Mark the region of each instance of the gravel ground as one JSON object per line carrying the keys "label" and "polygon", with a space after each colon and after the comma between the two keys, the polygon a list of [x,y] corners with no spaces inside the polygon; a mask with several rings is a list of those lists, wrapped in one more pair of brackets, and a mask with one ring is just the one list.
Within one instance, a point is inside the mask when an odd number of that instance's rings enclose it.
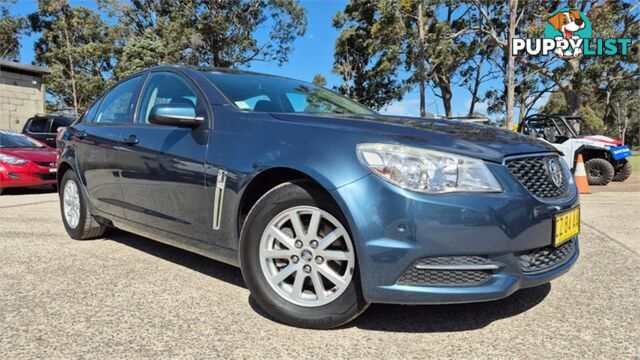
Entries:
{"label": "gravel ground", "polygon": [[278,324],[267,317],[251,299],[238,269],[142,237],[115,231],[98,240],[74,241],[67,237],[60,220],[56,195],[45,191],[10,191],[0,198],[0,358],[14,359],[42,357],[51,358],[279,358],[575,358],[640,358],[640,250],[639,191],[608,191],[604,188],[582,197],[583,219],[580,260],[568,274],[548,285],[521,291],[506,299],[488,303],[442,306],[407,306],[373,305],[356,321],[338,330],[324,331],[302,330]]}

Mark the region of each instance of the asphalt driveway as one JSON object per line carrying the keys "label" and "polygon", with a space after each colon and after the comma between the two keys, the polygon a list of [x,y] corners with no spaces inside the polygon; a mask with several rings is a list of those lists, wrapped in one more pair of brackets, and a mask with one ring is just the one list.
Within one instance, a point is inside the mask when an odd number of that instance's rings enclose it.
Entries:
{"label": "asphalt driveway", "polygon": [[640,358],[640,210],[640,190],[616,191],[600,191],[582,197],[583,219],[580,260],[571,272],[549,285],[521,291],[506,299],[489,303],[443,306],[407,306],[373,305],[359,319],[343,328],[330,331],[301,330],[279,324],[266,317],[251,299],[238,269],[144,238],[122,232],[109,232],[102,240],[74,241],[67,237],[60,220],[56,193],[14,191],[0,197],[0,358],[67,357],[99,358],[218,357],[230,358],[373,358],[490,358]]}

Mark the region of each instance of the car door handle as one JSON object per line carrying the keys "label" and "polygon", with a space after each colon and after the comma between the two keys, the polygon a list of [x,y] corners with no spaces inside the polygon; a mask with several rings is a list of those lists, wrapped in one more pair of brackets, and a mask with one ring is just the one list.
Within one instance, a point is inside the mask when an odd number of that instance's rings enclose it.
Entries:
{"label": "car door handle", "polygon": [[121,142],[122,142],[127,145],[130,146],[134,145],[138,143],[138,140],[136,136],[134,135],[129,135],[129,136],[122,139]]}
{"label": "car door handle", "polygon": [[85,131],[79,130],[77,131],[76,131],[75,135],[78,139],[82,140],[83,139],[87,136],[87,133]]}

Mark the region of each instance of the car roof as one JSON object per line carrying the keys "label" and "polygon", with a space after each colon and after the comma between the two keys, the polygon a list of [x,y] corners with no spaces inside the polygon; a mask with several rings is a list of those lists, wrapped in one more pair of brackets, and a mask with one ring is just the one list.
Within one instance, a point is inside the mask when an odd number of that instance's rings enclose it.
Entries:
{"label": "car roof", "polygon": [[233,68],[216,67],[198,66],[185,65],[175,64],[164,64],[147,68],[136,72],[120,80],[124,80],[128,78],[134,77],[148,71],[160,70],[165,69],[170,69],[193,70],[201,72],[214,72],[237,75],[255,75],[286,79],[305,82],[309,82],[302,80],[284,76],[271,74],[252,71]]}
{"label": "car roof", "polygon": [[73,117],[56,114],[37,114],[30,118],[33,119],[43,118],[52,119],[59,119],[66,120],[73,123],[74,119]]}

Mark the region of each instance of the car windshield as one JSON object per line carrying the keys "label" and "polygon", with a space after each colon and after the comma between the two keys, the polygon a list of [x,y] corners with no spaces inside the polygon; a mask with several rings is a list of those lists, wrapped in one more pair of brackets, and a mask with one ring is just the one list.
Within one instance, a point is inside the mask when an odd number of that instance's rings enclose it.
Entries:
{"label": "car windshield", "polygon": [[573,134],[563,121],[545,117],[542,117],[529,120],[526,125],[525,132],[532,136],[546,139],[547,141],[554,142],[560,137],[569,138],[574,138]]}
{"label": "car windshield", "polygon": [[205,71],[206,75],[230,101],[234,103],[237,108],[244,111],[263,112],[328,114],[364,115],[376,114],[374,112],[357,103],[329,90],[301,81],[273,76],[239,72]]}
{"label": "car windshield", "polygon": [[28,137],[22,134],[11,132],[4,131],[0,131],[0,148],[16,148],[20,147],[27,148],[39,148],[44,146],[35,140]]}
{"label": "car windshield", "polygon": [[568,118],[567,121],[568,122],[570,126],[572,126],[575,131],[575,133],[579,135],[580,136],[588,136],[595,135],[595,134],[582,118],[578,117],[574,117],[576,118]]}

